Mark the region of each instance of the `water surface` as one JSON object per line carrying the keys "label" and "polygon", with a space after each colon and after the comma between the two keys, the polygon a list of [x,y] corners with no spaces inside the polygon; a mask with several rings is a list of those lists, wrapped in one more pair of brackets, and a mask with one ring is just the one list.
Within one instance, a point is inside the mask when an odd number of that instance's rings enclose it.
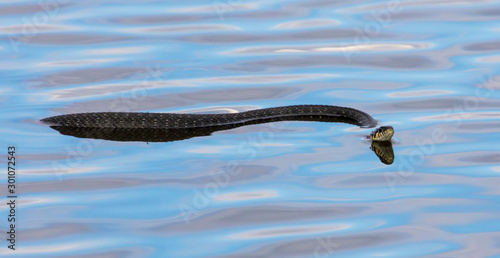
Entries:
{"label": "water surface", "polygon": [[[11,251],[3,240],[0,254],[7,257],[241,257],[245,256],[294,257],[495,257],[500,253],[499,178],[500,98],[500,40],[500,3],[493,1],[269,1],[93,1],[87,2],[68,0],[40,1],[4,1],[0,6],[0,73],[4,85],[0,88],[3,179],[1,189],[6,189],[7,146],[17,147],[18,222],[17,251]],[[394,148],[395,160],[391,165],[382,164],[363,137],[371,131],[350,125],[309,122],[283,122],[247,126],[181,141],[167,142],[117,142],[64,136],[37,121],[52,115],[97,111],[124,111],[206,113],[238,112],[252,109],[297,104],[325,104],[347,106],[368,112],[383,125],[392,125],[396,131]],[[3,204],[1,231],[6,232],[8,207]]]}

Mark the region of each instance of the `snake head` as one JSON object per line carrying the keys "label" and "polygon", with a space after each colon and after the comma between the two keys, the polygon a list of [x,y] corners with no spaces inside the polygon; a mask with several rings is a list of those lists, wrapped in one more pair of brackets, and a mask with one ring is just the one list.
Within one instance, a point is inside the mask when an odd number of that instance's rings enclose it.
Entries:
{"label": "snake head", "polygon": [[382,126],[374,130],[370,135],[370,139],[373,141],[390,141],[392,137],[394,134],[394,130],[392,126]]}

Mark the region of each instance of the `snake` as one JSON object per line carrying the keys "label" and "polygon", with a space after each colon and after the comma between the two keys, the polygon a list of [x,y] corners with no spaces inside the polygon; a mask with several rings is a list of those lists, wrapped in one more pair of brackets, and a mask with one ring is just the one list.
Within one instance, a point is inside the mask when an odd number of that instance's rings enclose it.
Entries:
{"label": "snake", "polygon": [[[217,131],[227,130],[247,125],[286,121],[312,121],[345,123],[354,125],[364,128],[373,128],[377,126],[377,121],[367,113],[353,108],[327,105],[295,105],[260,109],[236,113],[208,114],[162,113],[127,112],[102,112],[80,113],[61,115],[46,118],[41,121],[62,134],[82,138],[99,139],[115,141],[152,142],[167,142],[184,140],[195,137],[208,136]],[[366,138],[371,140],[371,149],[384,164],[389,165],[393,163],[395,157],[393,152],[391,139],[394,133],[393,126],[381,126],[374,130]]]}
{"label": "snake", "polygon": [[[235,113],[209,114],[162,113],[128,112],[95,112],[70,114],[54,116],[40,120],[55,129],[73,128],[72,129],[84,128],[88,131],[93,129],[102,130],[118,129],[123,130],[140,130],[144,132],[151,131],[166,130],[172,132],[184,132],[193,131],[196,137],[196,132],[201,132],[202,136],[218,130],[225,130],[246,125],[266,123],[281,121],[312,121],[346,123],[365,128],[371,128],[376,127],[377,121],[367,113],[353,108],[329,105],[294,105],[259,109]],[[367,137],[373,141],[390,141],[394,133],[393,126],[381,126],[375,130]]]}

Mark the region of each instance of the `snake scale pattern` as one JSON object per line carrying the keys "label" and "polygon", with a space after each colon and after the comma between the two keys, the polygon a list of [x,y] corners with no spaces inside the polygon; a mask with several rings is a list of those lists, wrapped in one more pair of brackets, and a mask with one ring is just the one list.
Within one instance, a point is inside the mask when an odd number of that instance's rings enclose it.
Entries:
{"label": "snake scale pattern", "polygon": [[214,114],[189,114],[167,113],[148,113],[114,112],[80,113],[56,116],[42,119],[42,121],[53,126],[96,128],[118,128],[123,129],[127,128],[144,129],[176,129],[236,125],[243,126],[241,125],[280,121],[306,120],[313,121],[341,122],[369,128],[377,126],[377,121],[366,113],[352,108],[326,105],[295,105],[293,106],[286,106],[253,110],[236,113]]}

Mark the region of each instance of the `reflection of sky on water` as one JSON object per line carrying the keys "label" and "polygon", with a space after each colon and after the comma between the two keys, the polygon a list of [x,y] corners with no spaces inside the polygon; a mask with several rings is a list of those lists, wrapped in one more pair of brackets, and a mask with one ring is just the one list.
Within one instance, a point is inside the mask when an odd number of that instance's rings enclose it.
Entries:
{"label": "reflection of sky on water", "polygon": [[[0,97],[3,147],[14,144],[18,150],[19,226],[19,249],[14,253],[0,248],[0,254],[35,257],[74,256],[229,257],[249,255],[304,257],[331,255],[336,257],[407,256],[485,257],[498,254],[499,208],[499,102],[498,38],[500,5],[490,1],[403,1],[391,7],[385,1],[360,1],[341,2],[325,0],[256,2],[238,1],[141,1],[55,1],[48,8],[38,1],[7,1],[0,6],[0,56],[2,60]],[[293,104],[326,104],[355,107],[371,114],[382,124],[396,127],[394,150],[397,159],[389,166],[382,164],[362,137],[370,131],[344,124],[293,122],[246,126],[184,141],[158,143],[101,141],[64,136],[37,123],[38,119],[57,114],[93,111],[131,111],[219,113]]]}

